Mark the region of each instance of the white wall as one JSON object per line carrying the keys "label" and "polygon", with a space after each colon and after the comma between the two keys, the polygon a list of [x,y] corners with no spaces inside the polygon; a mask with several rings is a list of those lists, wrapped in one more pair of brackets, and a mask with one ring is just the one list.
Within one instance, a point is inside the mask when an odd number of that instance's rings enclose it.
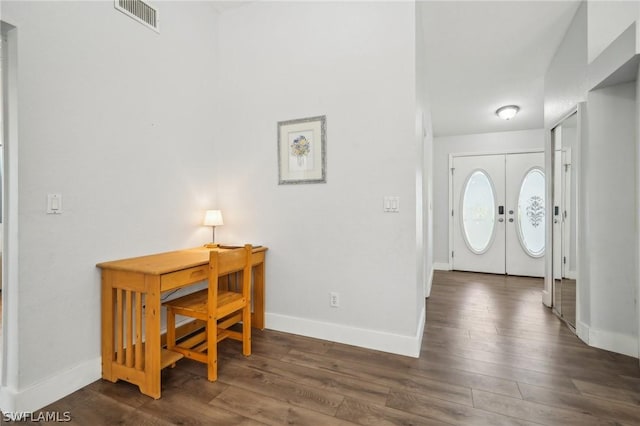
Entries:
{"label": "white wall", "polygon": [[492,133],[437,137],[434,140],[433,170],[434,200],[434,267],[446,270],[449,266],[449,254],[450,250],[449,243],[449,158],[450,154],[463,153],[501,153],[525,150],[544,150],[544,133],[542,129]]}
{"label": "white wall", "polygon": [[[598,63],[598,69],[590,69],[588,64],[605,50],[637,18],[640,7],[637,3],[591,1],[580,7],[545,76],[545,127],[548,132],[564,114],[581,102],[587,101],[586,106],[579,108],[578,130],[581,135],[578,148],[579,154],[572,156],[574,165],[578,167],[578,233],[577,335],[591,345],[634,356],[638,355],[638,318],[634,300],[637,296],[637,251],[638,239],[637,216],[637,138],[636,83],[612,86],[589,92],[589,75],[604,69],[616,70],[622,63]],[[547,150],[551,149],[551,140],[547,137]],[[611,206],[615,206],[615,213],[612,218]],[[601,75],[598,81],[606,79],[607,75]]]}
{"label": "white wall", "polygon": [[[418,146],[415,131],[416,102],[414,5],[410,3],[323,3],[259,2],[224,13],[220,23],[220,91],[222,100],[220,141],[225,141],[217,156],[220,207],[229,223],[220,229],[220,241],[236,242],[247,241],[269,245],[267,268],[267,327],[390,351],[418,355],[424,302],[423,282],[417,283],[416,234],[416,174]],[[276,122],[318,115],[327,116],[327,182],[323,184],[278,185]],[[400,196],[400,213],[391,214],[381,211],[384,195]],[[340,293],[340,308],[329,307],[329,291]]]}
{"label": "white wall", "polygon": [[586,100],[587,78],[587,3],[582,3],[572,21],[547,70],[544,83],[545,89],[544,114],[545,128],[549,129],[570,112],[580,102]]}
{"label": "white wall", "polygon": [[[551,136],[551,129],[555,126],[582,102],[586,100],[588,80],[587,73],[587,57],[588,53],[587,32],[587,20],[588,7],[587,3],[582,3],[576,13],[545,74],[544,112],[545,132],[545,163],[547,168],[551,167],[553,150]],[[579,305],[577,309],[577,329],[578,335],[587,340],[583,334],[581,324],[584,318],[588,318],[589,314],[588,306],[580,302],[588,299],[589,287],[588,283],[589,277],[583,275],[577,288]],[[572,172],[577,174],[575,181],[579,191],[578,199],[581,204],[584,199],[583,192],[588,189],[583,185],[579,172],[581,165],[581,150],[579,146],[572,150]],[[551,306],[552,266],[551,262],[546,263],[546,272],[545,289],[543,293],[543,301],[547,306]],[[547,244],[552,244],[552,228],[550,218],[547,227]],[[578,226],[583,226],[580,213],[583,209],[577,208]],[[585,261],[587,253],[577,253],[578,257]],[[551,191],[552,182],[548,182],[548,191]],[[578,250],[584,250],[582,245]]]}
{"label": "white wall", "polygon": [[590,280],[590,303],[589,343],[600,348],[617,351],[633,356],[638,356],[638,323],[635,303],[637,270],[637,213],[636,206],[637,194],[636,179],[637,137],[635,133],[636,119],[636,83],[632,82],[591,91],[588,95],[588,138],[581,140],[584,153],[582,167],[584,184],[588,189],[585,199],[585,227],[588,238],[585,242],[589,255],[589,262],[580,262],[580,277],[587,275]]}
{"label": "white wall", "polygon": [[[216,127],[216,12],[206,3],[158,3],[163,23],[159,35],[115,10],[112,2],[8,2],[2,2],[3,20],[17,26],[19,145],[18,221],[19,229],[18,262],[8,266],[18,270],[17,295],[4,303],[16,303],[17,323],[2,324],[10,330],[19,326],[19,339],[8,343],[18,354],[7,379],[14,405],[3,409],[30,410],[52,401],[100,376],[100,280],[96,262],[202,244],[208,240],[211,230],[199,226],[202,210],[215,206],[214,136]],[[54,191],[63,194],[63,215],[45,215],[46,195]]]}
{"label": "white wall", "polygon": [[588,62],[590,63],[595,59],[627,28],[640,17],[640,4],[636,1],[613,1],[591,0],[587,2],[588,8]]}
{"label": "white wall", "polygon": [[[416,182],[420,184],[416,191],[416,197],[421,200],[422,214],[417,221],[417,234],[423,236],[421,243],[422,249],[417,252],[418,262],[423,264],[423,276],[419,281],[425,281],[425,296],[429,298],[433,276],[433,133],[427,81],[427,71],[428,65],[424,35],[424,2],[416,2],[416,92],[417,104],[416,131],[423,150],[422,155],[417,158],[421,162],[420,173]],[[422,300],[417,301],[422,304]]]}
{"label": "white wall", "polygon": [[[640,270],[640,231],[636,235],[636,260],[635,262],[637,270],[637,281],[635,294],[638,331],[638,355],[640,359],[640,304],[637,302],[640,297]],[[639,67],[636,74],[636,112],[637,116],[636,121],[636,142],[637,140],[636,151],[636,167],[639,167],[640,163],[640,144],[637,144],[640,139],[640,67]],[[640,190],[640,173],[637,169],[636,176],[636,187]],[[640,195],[636,199],[636,211],[640,212]]]}

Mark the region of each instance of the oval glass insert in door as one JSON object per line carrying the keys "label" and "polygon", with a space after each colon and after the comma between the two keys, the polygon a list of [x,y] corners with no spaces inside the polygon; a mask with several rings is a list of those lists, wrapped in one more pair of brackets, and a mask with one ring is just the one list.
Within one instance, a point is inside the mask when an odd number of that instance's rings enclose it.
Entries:
{"label": "oval glass insert in door", "polygon": [[518,198],[518,213],[517,217],[518,225],[518,234],[521,245],[527,254],[532,257],[540,257],[544,255],[545,247],[545,176],[543,171],[538,168],[533,168],[526,173],[522,182]]}
{"label": "oval glass insert in door", "polygon": [[462,209],[461,220],[462,234],[469,249],[476,254],[483,254],[490,246],[494,236],[496,215],[496,200],[493,185],[488,175],[483,170],[476,170],[470,174],[465,183],[462,195]]}

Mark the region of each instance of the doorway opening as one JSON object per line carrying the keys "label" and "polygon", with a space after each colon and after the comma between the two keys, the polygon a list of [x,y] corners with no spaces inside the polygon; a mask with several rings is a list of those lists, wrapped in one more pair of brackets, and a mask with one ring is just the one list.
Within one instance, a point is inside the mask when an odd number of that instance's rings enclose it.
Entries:
{"label": "doorway opening", "polygon": [[453,270],[537,277],[545,277],[545,184],[544,151],[513,153],[451,156],[450,231],[451,246],[450,261]]}

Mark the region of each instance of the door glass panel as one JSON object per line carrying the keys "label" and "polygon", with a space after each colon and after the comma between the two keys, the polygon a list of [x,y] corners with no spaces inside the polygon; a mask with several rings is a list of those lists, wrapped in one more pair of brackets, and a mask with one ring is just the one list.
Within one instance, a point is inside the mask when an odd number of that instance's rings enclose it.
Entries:
{"label": "door glass panel", "polygon": [[538,168],[532,168],[525,176],[522,182],[518,199],[518,232],[523,249],[532,257],[540,257],[544,254],[545,248],[545,179],[544,172]]}
{"label": "door glass panel", "polygon": [[476,170],[468,177],[463,190],[462,207],[462,224],[464,239],[470,249],[475,253],[480,254],[486,251],[490,245],[494,234],[496,213],[494,189],[489,177],[484,171]]}

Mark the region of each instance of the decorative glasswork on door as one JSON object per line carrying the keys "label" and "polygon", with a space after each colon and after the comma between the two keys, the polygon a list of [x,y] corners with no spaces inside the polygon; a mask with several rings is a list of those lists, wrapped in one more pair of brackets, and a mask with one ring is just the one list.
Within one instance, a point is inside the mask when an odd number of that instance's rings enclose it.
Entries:
{"label": "decorative glasswork on door", "polygon": [[496,216],[496,199],[493,185],[488,175],[483,170],[475,170],[468,177],[464,186],[462,200],[462,213],[461,217],[462,221],[461,225],[465,242],[471,251],[477,254],[483,254],[490,246],[494,236]]}
{"label": "decorative glasswork on door", "polygon": [[522,247],[529,256],[534,257],[540,257],[544,255],[545,247],[545,176],[543,171],[538,168],[532,168],[524,177],[521,184],[518,199],[518,207],[517,222],[519,239]]}

